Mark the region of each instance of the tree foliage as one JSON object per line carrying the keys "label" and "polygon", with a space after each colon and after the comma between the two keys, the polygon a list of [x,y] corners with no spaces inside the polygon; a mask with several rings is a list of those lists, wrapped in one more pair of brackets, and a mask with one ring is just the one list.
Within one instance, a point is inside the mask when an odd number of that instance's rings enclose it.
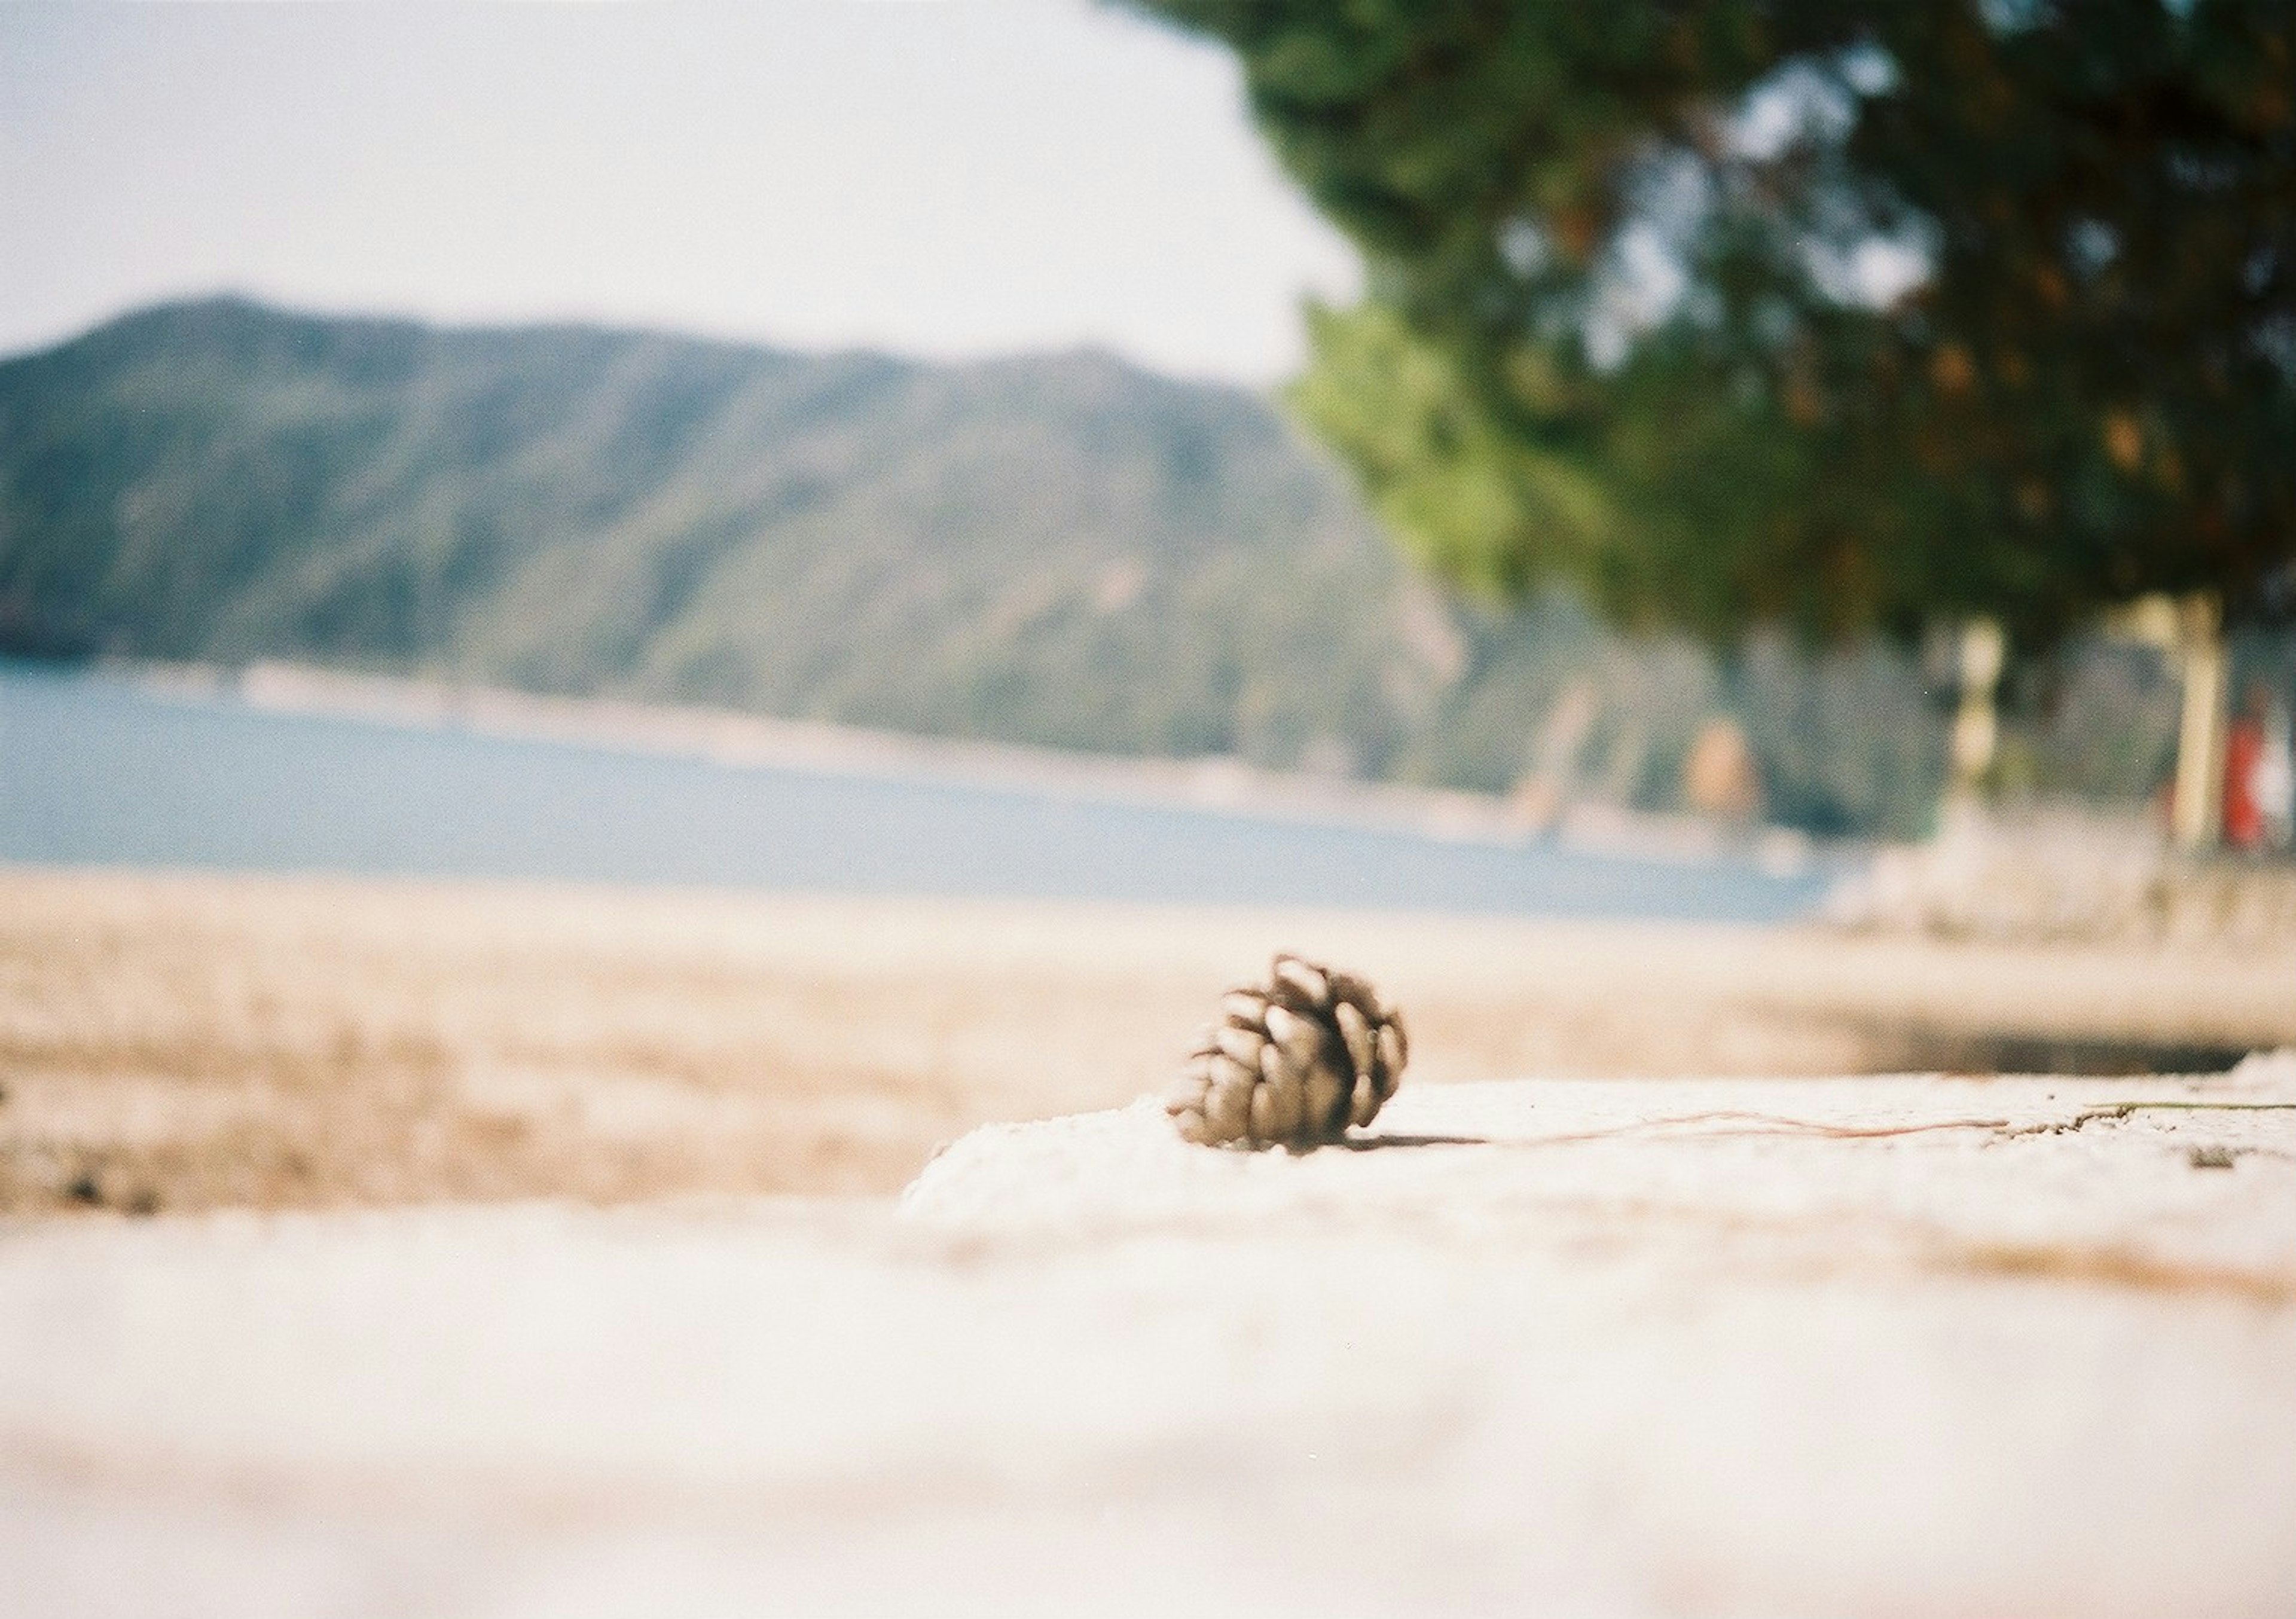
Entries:
{"label": "tree foliage", "polygon": [[1364,250],[1368,291],[1357,307],[1310,311],[1315,360],[1293,403],[1354,467],[1389,526],[1439,570],[1505,595],[1567,579],[1618,619],[1676,623],[1719,639],[1766,622],[1828,636],[1964,611],[1997,615],[2029,645],[2050,641],[2098,607],[2152,590],[2218,589],[2236,615],[2286,601],[2296,550],[2296,9],[2283,0],[1139,0],[1144,9],[1234,46],[1259,123],[1291,174]]}

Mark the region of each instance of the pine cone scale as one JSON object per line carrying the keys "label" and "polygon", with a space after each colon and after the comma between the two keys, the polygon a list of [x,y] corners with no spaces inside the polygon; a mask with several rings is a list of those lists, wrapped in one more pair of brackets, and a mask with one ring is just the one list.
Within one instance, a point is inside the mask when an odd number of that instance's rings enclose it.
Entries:
{"label": "pine cone scale", "polygon": [[1380,1029],[1377,1038],[1377,1071],[1382,1075],[1382,1100],[1393,1093],[1407,1059],[1407,1046],[1399,1020],[1390,1020]]}
{"label": "pine cone scale", "polygon": [[1258,1139],[1270,1144],[1288,1143],[1299,1138],[1306,1123],[1305,1099],[1300,1089],[1285,1083],[1282,1073],[1280,1051],[1271,1046],[1270,1051],[1277,1053],[1277,1061],[1270,1066],[1275,1072],[1265,1070],[1254,1096],[1265,1095],[1270,1099],[1267,1111],[1269,1129]]}
{"label": "pine cone scale", "polygon": [[1248,1130],[1250,1100],[1254,1083],[1241,1066],[1224,1057],[1216,1059],[1211,1083],[1208,1087],[1203,1110],[1208,1130],[1218,1141],[1241,1138]]}
{"label": "pine cone scale", "polygon": [[1228,1025],[1218,1029],[1214,1037],[1218,1050],[1246,1067],[1256,1069],[1260,1062],[1260,1053],[1268,1042],[1264,1034],[1249,1028]]}
{"label": "pine cone scale", "polygon": [[1377,1055],[1375,1038],[1370,1024],[1358,1006],[1342,998],[1333,1008],[1335,1023],[1346,1048],[1352,1071],[1359,1083],[1373,1073]]}

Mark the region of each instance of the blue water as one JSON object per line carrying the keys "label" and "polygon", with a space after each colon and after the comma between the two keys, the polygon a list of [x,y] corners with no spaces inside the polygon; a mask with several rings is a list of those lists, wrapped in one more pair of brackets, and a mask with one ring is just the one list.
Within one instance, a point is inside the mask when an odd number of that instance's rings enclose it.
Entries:
{"label": "blue water", "polygon": [[1511,848],[1444,841],[1403,832],[1078,797],[1050,790],[726,765],[593,745],[251,708],[232,699],[158,691],[120,677],[0,663],[0,861],[554,879],[863,894],[1001,895],[1153,902],[1308,904],[1470,912],[1768,921],[1808,910],[1824,886],[1819,873],[1779,878],[1742,863],[1685,864],[1573,852],[1541,843]]}

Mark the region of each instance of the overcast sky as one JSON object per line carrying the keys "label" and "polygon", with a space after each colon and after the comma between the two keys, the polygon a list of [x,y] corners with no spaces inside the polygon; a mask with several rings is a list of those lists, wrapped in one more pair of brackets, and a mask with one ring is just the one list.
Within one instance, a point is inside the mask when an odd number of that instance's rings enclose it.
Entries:
{"label": "overcast sky", "polygon": [[1355,257],[1283,181],[1250,127],[1228,55],[1079,0],[853,4],[790,0],[751,6],[0,5],[0,354],[48,344],[139,303],[227,289],[306,307],[500,322],[570,317],[676,328],[811,348],[859,345],[942,357],[1098,343],[1160,369],[1264,384],[1296,364],[1300,293],[1352,294]]}

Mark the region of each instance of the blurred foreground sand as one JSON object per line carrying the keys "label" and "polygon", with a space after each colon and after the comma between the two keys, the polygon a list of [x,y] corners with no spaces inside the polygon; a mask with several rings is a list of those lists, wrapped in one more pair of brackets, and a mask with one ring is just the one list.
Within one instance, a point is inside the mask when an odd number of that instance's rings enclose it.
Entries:
{"label": "blurred foreground sand", "polygon": [[[2010,1067],[2178,1069],[2296,1038],[2296,961],[2285,955],[2013,949],[1785,931],[15,871],[0,878],[0,1615],[193,1619],[648,1619],[658,1614],[1365,1615],[1795,1614],[2149,1619],[2296,1613],[2296,1053],[2206,1077],[1990,1077]],[[1147,1102],[1219,987],[1283,946],[1368,971],[1411,1017],[1414,1067],[1370,1140],[1301,1157],[1189,1149]],[[1857,1077],[1897,1067],[1960,1068],[1970,1077]],[[1565,1074],[1716,1076],[1443,1082]]]}
{"label": "blurred foreground sand", "polygon": [[0,1613],[57,1619],[712,1619],[739,1615],[1378,1619],[1804,1615],[1880,1619],[2287,1619],[2296,1593],[2296,1054],[2210,1077],[1597,1081],[1407,1086],[1356,1149],[1247,1155],[1185,1146],[1153,1104],[975,1132],[933,1161],[900,1200],[722,1199],[603,1209],[549,1203],[0,1222]]}
{"label": "blurred foreground sand", "polygon": [[1819,1075],[1901,1070],[2137,1072],[2223,1067],[2246,1049],[2296,1043],[2296,953],[2167,953],[2139,946],[2030,948],[1726,928],[972,901],[809,897],[270,877],[57,871],[0,868],[0,1212],[316,1206],[561,1196],[611,1202],[682,1193],[886,1193],[906,1182],[938,1145],[980,1124],[1116,1106],[1161,1085],[1223,985],[1256,973],[1279,947],[1330,958],[1370,975],[1411,1021],[1414,1084],[1530,1075]]}

